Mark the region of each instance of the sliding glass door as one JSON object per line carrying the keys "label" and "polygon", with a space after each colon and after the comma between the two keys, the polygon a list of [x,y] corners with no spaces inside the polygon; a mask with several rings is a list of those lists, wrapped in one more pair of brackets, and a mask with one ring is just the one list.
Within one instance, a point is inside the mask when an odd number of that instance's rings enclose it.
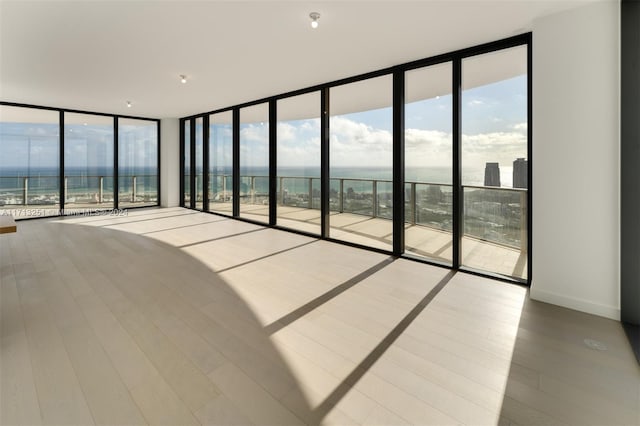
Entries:
{"label": "sliding glass door", "polygon": [[329,144],[330,158],[330,237],[334,239],[385,250],[391,250],[393,240],[392,211],[392,165],[392,77],[388,75],[330,88],[330,140]]}
{"label": "sliding glass door", "polygon": [[432,260],[451,264],[453,259],[453,148],[452,122],[452,63],[439,64],[405,72],[405,169],[404,173],[405,207],[405,253]]}
{"label": "sliding glass door", "polygon": [[527,45],[511,48],[466,58],[462,62],[462,133],[461,148],[463,211],[464,211],[461,262],[464,266],[522,279],[527,279],[528,167],[528,144]]}

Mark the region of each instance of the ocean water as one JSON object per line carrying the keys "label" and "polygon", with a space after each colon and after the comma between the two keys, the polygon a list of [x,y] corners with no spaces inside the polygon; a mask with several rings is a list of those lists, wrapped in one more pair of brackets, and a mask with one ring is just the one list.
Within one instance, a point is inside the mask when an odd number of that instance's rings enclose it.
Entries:
{"label": "ocean water", "polygon": [[[388,168],[354,167],[330,168],[330,187],[338,191],[340,179],[344,180],[344,190],[350,187],[357,192],[367,193],[372,191],[372,180],[378,180],[378,193],[391,191],[392,170]],[[312,191],[320,189],[320,167],[278,167],[278,186],[282,182],[283,187],[290,193],[299,193],[304,194],[309,192],[309,178],[312,178]],[[441,167],[433,168],[406,168],[405,173],[405,181],[410,182],[452,185],[451,168]],[[265,195],[268,191],[268,167],[246,167],[241,170],[241,192],[245,193],[250,190],[251,180],[248,176],[256,176],[254,184],[255,191]],[[222,175],[226,175],[226,191],[232,190],[231,168],[219,168],[212,171],[211,185],[214,192],[222,191]],[[474,186],[484,186],[484,168],[463,168],[462,173],[463,185]],[[512,167],[501,167],[501,186],[505,188],[512,188]],[[198,191],[201,191],[202,178],[198,177]]]}
{"label": "ocean water", "polygon": [[[0,193],[21,191],[24,177],[29,175],[29,193],[34,194],[42,194],[56,192],[59,185],[58,168],[35,168],[28,172],[23,168],[1,168],[0,173]],[[340,167],[330,169],[331,186],[337,188],[340,179],[345,179],[345,183],[357,190],[367,192],[371,185],[370,180],[379,180],[378,187],[380,191],[389,191],[391,184],[383,181],[392,181],[392,170],[388,168],[364,167]],[[69,194],[91,191],[98,186],[98,176],[104,176],[103,186],[104,192],[113,191],[113,169],[104,167],[94,168],[67,168],[64,175],[68,177],[67,188]],[[283,183],[289,192],[307,192],[309,184],[308,178],[317,178],[312,180],[312,188],[320,188],[320,167],[279,167],[277,177],[283,177]],[[139,168],[119,172],[120,176],[119,180],[120,192],[127,192],[131,190],[132,182],[131,176],[137,176],[137,192],[150,192],[157,191],[157,181],[156,170],[151,168]],[[431,168],[406,168],[405,173],[405,181],[448,185],[452,182],[451,169],[444,167],[435,167]],[[484,182],[484,168],[463,168],[463,185],[482,186]],[[240,176],[268,176],[268,167],[243,168]],[[501,179],[502,187],[510,188],[512,184],[512,167],[501,167]],[[262,177],[255,180],[256,191],[262,193],[268,191],[268,181]],[[212,175],[220,175],[232,176],[231,168],[219,168],[212,171]],[[222,189],[222,178],[212,179],[211,183],[215,190]],[[242,192],[248,190],[250,180],[246,177],[241,183]],[[227,190],[232,190],[232,179],[226,179]],[[201,187],[201,177],[197,186]]]}

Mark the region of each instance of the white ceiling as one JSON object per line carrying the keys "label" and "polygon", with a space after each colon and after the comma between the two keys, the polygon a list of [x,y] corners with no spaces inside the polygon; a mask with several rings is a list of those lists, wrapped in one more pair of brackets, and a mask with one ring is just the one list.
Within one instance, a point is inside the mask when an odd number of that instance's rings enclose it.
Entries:
{"label": "white ceiling", "polygon": [[[339,79],[529,31],[535,18],[586,4],[592,0],[545,1],[540,0],[464,1],[458,0],[436,1],[216,1],[3,1],[0,5],[0,100],[5,101],[157,118],[186,116]],[[319,29],[311,30],[308,14],[313,11],[321,13]],[[188,75],[188,84],[180,84],[179,74]],[[132,108],[125,107],[128,99],[134,104]]]}

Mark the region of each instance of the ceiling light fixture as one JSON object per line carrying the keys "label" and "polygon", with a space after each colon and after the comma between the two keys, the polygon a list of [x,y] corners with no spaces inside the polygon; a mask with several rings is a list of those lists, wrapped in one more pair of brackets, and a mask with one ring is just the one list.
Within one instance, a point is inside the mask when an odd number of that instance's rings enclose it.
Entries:
{"label": "ceiling light fixture", "polygon": [[311,26],[314,30],[315,29],[317,28],[319,24],[318,21],[320,17],[320,14],[317,12],[311,12],[309,16],[311,20]]}
{"label": "ceiling light fixture", "polygon": [[126,101],[127,107],[130,108],[132,107],[132,105],[130,101]]}
{"label": "ceiling light fixture", "polygon": [[187,81],[186,76],[187,75],[180,75],[180,79],[181,83],[186,84]]}

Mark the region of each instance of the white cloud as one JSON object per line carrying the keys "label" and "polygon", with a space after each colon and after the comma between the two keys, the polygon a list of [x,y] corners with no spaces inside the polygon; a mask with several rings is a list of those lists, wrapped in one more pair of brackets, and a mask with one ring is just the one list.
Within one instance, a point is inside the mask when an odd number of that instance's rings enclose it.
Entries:
{"label": "white cloud", "polygon": [[525,135],[520,132],[493,132],[473,135],[462,135],[462,146],[463,162],[465,167],[484,167],[486,162],[498,162],[502,165],[511,165],[516,158],[527,157],[527,140]]}
{"label": "white cloud", "polygon": [[277,133],[278,143],[280,144],[295,141],[297,134],[297,128],[290,124],[285,122],[280,122],[277,126]]}
{"label": "white cloud", "polygon": [[268,125],[264,124],[250,124],[242,127],[240,131],[240,138],[241,142],[260,142],[268,144]]}
{"label": "white cloud", "polygon": [[330,146],[331,152],[331,165],[341,167],[358,165],[382,167],[390,167],[392,163],[392,134],[389,130],[376,129],[363,123],[359,123],[344,117],[332,117],[330,122],[331,130]]}
{"label": "white cloud", "polygon": [[[350,167],[354,166],[377,167],[392,167],[392,133],[388,130],[381,129],[344,117],[331,117],[330,154],[331,167]],[[509,127],[507,131],[462,135],[462,151],[464,167],[484,168],[485,162],[498,162],[503,166],[510,166],[516,158],[526,157],[526,123],[520,123]],[[307,120],[300,122],[284,122],[278,124],[278,166],[296,166],[319,167],[320,147],[320,135],[319,120]],[[452,133],[443,131],[416,129],[409,128],[405,134],[405,147],[406,151],[405,164],[409,167],[447,167],[451,165],[452,157]],[[266,154],[267,143],[259,154],[250,148],[250,143],[242,151],[253,157]],[[252,133],[249,137],[257,139],[257,134]],[[257,133],[257,128],[246,130]]]}
{"label": "white cloud", "polygon": [[278,123],[278,163],[279,167],[285,167],[302,166],[311,167],[320,165],[320,119],[312,119],[299,121],[283,122]]}
{"label": "white cloud", "polygon": [[431,167],[450,166],[452,159],[452,137],[451,133],[433,130],[411,129],[406,129],[405,134],[405,163],[407,167]]}

